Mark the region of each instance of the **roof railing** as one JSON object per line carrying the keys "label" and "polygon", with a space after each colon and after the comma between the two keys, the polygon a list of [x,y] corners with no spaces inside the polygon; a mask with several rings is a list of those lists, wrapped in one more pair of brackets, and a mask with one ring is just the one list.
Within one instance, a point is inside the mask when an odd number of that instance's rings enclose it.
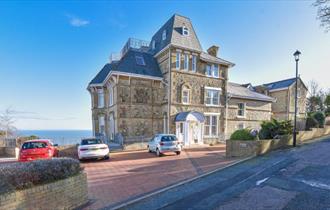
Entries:
{"label": "roof railing", "polygon": [[149,47],[150,43],[149,41],[142,40],[134,38],[129,38],[120,52],[121,53],[112,53],[110,56],[110,64],[113,61],[118,61],[127,53],[129,49],[133,48],[134,49],[145,49]]}

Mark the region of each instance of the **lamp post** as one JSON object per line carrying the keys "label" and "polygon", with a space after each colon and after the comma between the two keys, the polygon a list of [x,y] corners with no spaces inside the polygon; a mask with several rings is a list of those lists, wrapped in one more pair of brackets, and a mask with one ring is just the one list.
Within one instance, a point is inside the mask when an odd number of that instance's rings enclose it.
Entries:
{"label": "lamp post", "polygon": [[296,131],[297,127],[296,128],[297,120],[297,99],[298,83],[298,65],[299,57],[301,53],[300,51],[296,50],[297,51],[293,54],[296,62],[296,69],[295,86],[295,105],[294,120],[293,137],[293,147],[296,147],[296,135],[297,135]]}

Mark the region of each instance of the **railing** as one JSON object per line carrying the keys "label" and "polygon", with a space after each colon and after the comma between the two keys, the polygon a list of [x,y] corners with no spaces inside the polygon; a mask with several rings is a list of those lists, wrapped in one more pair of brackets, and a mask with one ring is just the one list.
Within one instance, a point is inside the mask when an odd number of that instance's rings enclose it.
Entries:
{"label": "railing", "polygon": [[120,52],[121,53],[112,53],[110,56],[110,64],[113,61],[117,61],[121,59],[127,52],[130,48],[137,49],[145,48],[149,48],[150,42],[148,41],[138,39],[134,38],[129,38]]}

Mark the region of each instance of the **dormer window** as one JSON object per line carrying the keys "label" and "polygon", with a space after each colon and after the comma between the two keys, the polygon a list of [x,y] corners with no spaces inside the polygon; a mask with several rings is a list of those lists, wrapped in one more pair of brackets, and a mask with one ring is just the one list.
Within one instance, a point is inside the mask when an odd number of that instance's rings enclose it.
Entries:
{"label": "dormer window", "polygon": [[140,65],[145,66],[145,62],[143,57],[141,56],[135,56],[136,61],[137,65]]}
{"label": "dormer window", "polygon": [[152,43],[152,48],[154,51],[155,47],[155,43],[156,45],[155,40],[153,40]]}
{"label": "dormer window", "polygon": [[164,30],[162,34],[162,40],[166,40],[166,30]]}
{"label": "dormer window", "polygon": [[189,35],[189,31],[187,27],[183,26],[182,29],[182,35],[187,36]]}

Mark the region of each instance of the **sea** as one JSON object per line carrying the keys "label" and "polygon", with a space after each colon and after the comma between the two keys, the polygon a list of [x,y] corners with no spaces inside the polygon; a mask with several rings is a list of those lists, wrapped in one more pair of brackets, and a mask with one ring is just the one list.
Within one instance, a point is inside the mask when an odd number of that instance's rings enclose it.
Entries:
{"label": "sea", "polygon": [[39,137],[40,138],[49,139],[53,140],[53,143],[60,145],[67,145],[80,143],[80,142],[82,138],[92,137],[92,131],[90,130],[19,130],[17,133],[18,136],[27,136],[34,135]]}

